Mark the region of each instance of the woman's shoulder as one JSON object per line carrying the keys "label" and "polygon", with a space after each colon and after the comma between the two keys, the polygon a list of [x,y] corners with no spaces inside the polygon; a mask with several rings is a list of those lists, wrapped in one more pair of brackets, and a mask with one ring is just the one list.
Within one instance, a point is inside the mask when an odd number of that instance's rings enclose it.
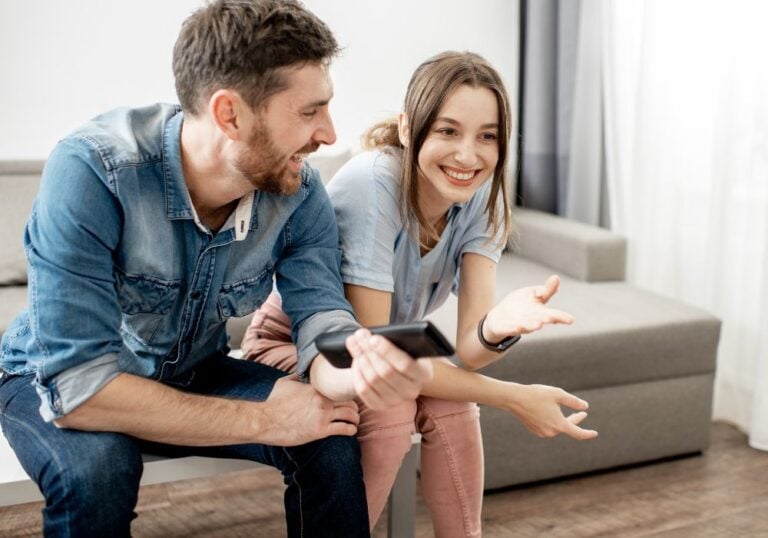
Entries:
{"label": "woman's shoulder", "polygon": [[384,188],[387,191],[395,192],[400,173],[400,162],[398,150],[373,150],[359,153],[347,161],[337,172],[328,184],[328,191],[331,196],[345,192],[356,192],[361,193]]}

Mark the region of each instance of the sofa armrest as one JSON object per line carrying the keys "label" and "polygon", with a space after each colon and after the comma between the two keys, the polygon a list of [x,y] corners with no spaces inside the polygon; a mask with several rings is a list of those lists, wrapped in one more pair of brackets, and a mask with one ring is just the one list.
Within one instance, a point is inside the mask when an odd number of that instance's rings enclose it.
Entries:
{"label": "sofa armrest", "polygon": [[582,281],[601,281],[624,280],[626,260],[626,239],[604,229],[570,220],[544,212],[517,207],[514,214],[519,236],[510,241],[510,249],[517,255],[548,266],[556,271]]}

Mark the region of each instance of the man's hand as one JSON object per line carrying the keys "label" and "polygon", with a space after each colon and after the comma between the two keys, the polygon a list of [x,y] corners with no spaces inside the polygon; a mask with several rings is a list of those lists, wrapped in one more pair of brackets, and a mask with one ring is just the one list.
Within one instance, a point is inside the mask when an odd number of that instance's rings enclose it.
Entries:
{"label": "man's hand", "polygon": [[559,276],[551,275],[544,285],[524,287],[510,293],[489,312],[483,325],[484,335],[487,341],[494,342],[500,341],[507,337],[530,333],[539,330],[546,324],[569,324],[573,322],[573,316],[563,311],[547,307],[546,304],[558,290],[560,282]]}
{"label": "man's hand", "polygon": [[432,380],[433,368],[429,359],[414,359],[381,336],[373,335],[366,329],[360,329],[347,339],[346,346],[353,358],[351,369],[352,379],[356,394],[367,407],[376,410],[385,409],[405,401],[415,399],[419,394],[423,385]]}
{"label": "man's hand", "polygon": [[[553,437],[561,433],[578,440],[592,439],[598,435],[598,431],[583,429],[578,426],[587,416],[586,410],[588,406],[587,402],[559,388],[545,385],[523,385],[511,384],[514,388],[514,398],[509,400],[504,407],[518,418],[531,433],[540,437]],[[563,413],[560,406],[564,406],[579,411],[566,417]]]}
{"label": "man's hand", "polygon": [[299,382],[293,375],[278,380],[262,409],[265,426],[260,441],[270,445],[285,446],[295,446],[333,435],[352,436],[356,434],[359,418],[357,406],[354,401],[332,401],[321,394],[311,385]]}

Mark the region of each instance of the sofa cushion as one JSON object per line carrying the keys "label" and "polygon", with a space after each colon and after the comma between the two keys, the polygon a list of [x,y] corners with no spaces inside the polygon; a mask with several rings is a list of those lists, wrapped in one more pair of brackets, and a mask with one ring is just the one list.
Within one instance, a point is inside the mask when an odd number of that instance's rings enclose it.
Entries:
{"label": "sofa cushion", "polygon": [[8,161],[0,163],[0,245],[2,245],[2,256],[0,256],[0,285],[26,284],[27,276],[27,270],[26,259],[23,247],[23,238],[24,228],[39,186],[40,175],[42,168],[42,162],[36,161]]}
{"label": "sofa cushion", "polygon": [[[563,387],[567,390],[579,390],[705,373],[714,371],[720,321],[700,309],[638,289],[623,282],[588,283],[563,276],[560,290],[550,304],[572,314],[576,321],[571,326],[548,326],[536,333],[525,336],[495,363],[483,369],[483,373],[493,377],[525,383],[544,383]],[[497,280],[497,300],[518,287],[542,283],[553,272],[550,268],[513,255],[503,255],[499,265]],[[449,338],[455,339],[456,298],[451,296],[450,301],[430,316]],[[570,353],[562,353],[565,339]]]}

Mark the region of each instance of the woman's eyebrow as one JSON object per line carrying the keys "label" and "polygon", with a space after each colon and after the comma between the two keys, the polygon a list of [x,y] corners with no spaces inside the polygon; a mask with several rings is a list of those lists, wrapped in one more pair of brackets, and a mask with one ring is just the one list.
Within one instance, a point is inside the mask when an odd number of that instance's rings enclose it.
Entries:
{"label": "woman's eyebrow", "polygon": [[[435,122],[442,121],[454,125],[459,126],[462,124],[456,120],[449,117],[442,116],[436,118]],[[500,124],[496,123],[488,123],[480,126],[481,129],[498,129]]]}

